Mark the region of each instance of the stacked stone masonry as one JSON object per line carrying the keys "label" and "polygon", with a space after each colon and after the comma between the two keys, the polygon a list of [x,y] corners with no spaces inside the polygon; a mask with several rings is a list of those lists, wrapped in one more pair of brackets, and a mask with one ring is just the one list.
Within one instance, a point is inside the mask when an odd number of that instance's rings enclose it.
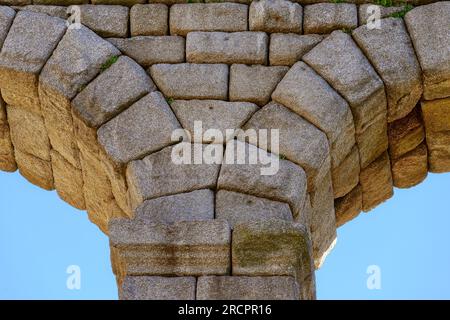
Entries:
{"label": "stacked stone masonry", "polygon": [[[152,0],[0,0],[0,170],[20,173],[32,183],[48,190],[55,190],[64,201],[88,213],[89,219],[110,237],[111,261],[122,299],[315,299],[315,269],[320,267],[336,242],[336,228],[392,197],[395,188],[409,188],[423,181],[429,172],[450,172],[450,2],[419,1],[388,7],[353,1],[338,4],[333,1],[244,0],[227,2],[200,1]],[[239,149],[280,164],[275,175],[261,175],[266,167],[245,157],[243,164],[235,164]],[[279,129],[279,145],[251,139],[239,133]],[[173,157],[191,149],[190,164],[176,164]],[[213,154],[214,162],[196,163],[198,152]],[[379,28],[369,28],[378,9],[381,18]],[[211,128],[222,132],[222,140],[206,134]]]}

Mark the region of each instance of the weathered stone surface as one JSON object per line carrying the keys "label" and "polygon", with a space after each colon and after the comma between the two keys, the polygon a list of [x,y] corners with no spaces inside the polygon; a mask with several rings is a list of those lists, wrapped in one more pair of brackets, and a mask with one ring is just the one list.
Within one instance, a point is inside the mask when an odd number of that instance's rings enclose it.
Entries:
{"label": "weathered stone surface", "polygon": [[109,38],[108,40],[123,53],[133,59],[144,67],[148,67],[154,64],[161,63],[181,63],[185,61],[185,38],[178,36],[140,36],[125,39],[119,38]]}
{"label": "weathered stone surface", "polygon": [[405,21],[423,72],[424,90],[424,99],[429,100],[450,97],[450,28],[448,28],[448,21],[450,21],[450,2],[444,1],[415,8],[406,14]]}
{"label": "weathered stone surface", "polygon": [[98,4],[113,5],[122,5],[130,7],[131,6],[137,4],[142,4],[146,2],[145,0],[91,0],[92,5],[93,4],[100,5]]}
{"label": "weathered stone surface", "polygon": [[155,90],[155,86],[144,70],[133,60],[125,56],[120,56],[117,61],[90,83],[76,96],[72,102],[74,110],[92,127],[98,127],[118,114],[146,94]]}
{"label": "weathered stone surface", "polygon": [[40,113],[40,109],[38,93],[38,76],[42,68],[52,53],[64,33],[66,28],[64,20],[43,14],[26,11],[22,11],[17,13],[13,23],[5,40],[0,55],[0,86],[2,90],[3,99],[9,104],[22,107],[34,112]]}
{"label": "weathered stone surface", "polygon": [[367,212],[393,196],[393,186],[390,162],[387,152],[386,152],[365,168],[361,170],[360,179],[360,184],[362,188],[362,207],[363,211]]}
{"label": "weathered stone surface", "polygon": [[388,130],[389,144],[389,152],[391,158],[397,158],[406,153],[416,148],[425,138],[425,132],[419,108],[415,108],[405,117],[389,124]]}
{"label": "weathered stone surface", "polygon": [[298,284],[294,278],[289,276],[261,277],[231,276],[203,276],[198,278],[197,287],[197,299],[200,300],[299,300],[300,289]]}
{"label": "weathered stone surface", "polygon": [[170,7],[170,15],[169,22],[171,34],[186,36],[190,31],[221,31],[225,32],[246,31],[248,22],[248,5],[232,3],[215,3],[205,4],[201,3],[185,4],[176,4]]}
{"label": "weathered stone surface", "polygon": [[231,33],[219,32],[190,32],[186,38],[186,58],[187,62],[198,63],[220,63],[267,64],[268,48],[268,43],[269,39],[266,33],[262,32],[235,32]]}
{"label": "weathered stone surface", "polygon": [[[305,170],[308,180],[308,191],[313,190],[319,182],[321,182],[330,170],[330,159],[328,141],[325,134],[310,123],[292,111],[277,103],[271,102],[255,113],[242,129],[246,130],[250,129],[259,130],[264,129],[268,130],[275,129],[279,130],[279,154],[284,156],[287,159],[299,165]],[[271,145],[268,143],[267,147],[259,145],[259,147],[271,151]]]}
{"label": "weathered stone surface", "polygon": [[31,4],[32,0],[1,0],[0,3],[0,5],[7,6],[19,6]]}
{"label": "weathered stone surface", "polygon": [[332,167],[337,167],[345,158],[351,150],[355,142],[355,130],[351,111],[346,101],[335,91],[330,87],[328,83],[313,70],[303,62],[298,62],[290,69],[286,75],[278,85],[272,95],[273,100],[281,103],[313,124],[326,134],[330,142],[330,150],[332,163]]}
{"label": "weathered stone surface", "polygon": [[335,199],[335,207],[336,223],[336,227],[340,227],[351,220],[357,217],[362,210],[362,189],[360,185],[358,185],[350,192],[344,196],[339,198]]}
{"label": "weathered stone surface", "polygon": [[160,92],[152,92],[142,98],[111,120],[100,127],[97,133],[99,142],[104,148],[113,161],[124,164],[161,149],[166,146],[173,144],[171,137],[173,130],[181,128],[176,117]]}
{"label": "weathered stone surface", "polygon": [[122,300],[195,300],[196,292],[196,277],[169,277],[147,276],[127,276],[124,280],[123,284],[119,292],[119,298]]}
{"label": "weathered stone surface", "polygon": [[160,36],[168,34],[168,20],[169,10],[167,5],[159,3],[155,4],[137,4],[130,8],[130,31],[132,37],[137,36]]}
{"label": "weathered stone surface", "polygon": [[309,238],[311,239],[311,222],[313,213],[311,205],[310,196],[308,193],[305,200],[303,208],[300,210],[300,214],[298,215],[294,218],[294,222],[304,225],[307,230]]}
{"label": "weathered stone surface", "polygon": [[249,66],[242,64],[233,64],[230,68],[230,78],[229,99],[232,101],[246,101],[255,103],[261,106],[267,104],[270,100],[271,95],[279,82],[287,72],[289,68],[282,66],[261,66],[255,65]]}
{"label": "weathered stone surface", "polygon": [[24,10],[38,13],[42,13],[46,14],[50,16],[57,17],[61,19],[67,19],[68,14],[67,13],[67,7],[63,6],[47,5],[26,5],[28,6],[20,7],[19,10]]}
{"label": "weathered stone surface", "polygon": [[395,187],[402,188],[408,188],[416,185],[423,181],[427,177],[428,169],[427,148],[424,142],[415,149],[403,155],[399,158],[391,160],[392,173],[393,183]]}
{"label": "weathered stone surface", "polygon": [[373,3],[363,4],[359,5],[359,25],[364,25],[368,23],[370,18],[370,22],[373,23],[375,18],[376,10],[379,10],[380,15],[379,18],[387,18],[396,13],[398,13],[404,10],[404,6],[387,6],[377,5]]}
{"label": "weathered stone surface", "polygon": [[151,66],[150,73],[153,80],[166,97],[177,99],[213,99],[226,100],[228,95],[228,66],[224,64],[194,64],[186,63],[184,64],[158,64]]}
{"label": "weathered stone surface", "polygon": [[86,208],[83,191],[83,184],[82,171],[79,169],[73,166],[62,156],[54,150],[51,150],[51,159],[54,181],[54,185],[59,197],[74,207],[84,211]]}
{"label": "weathered stone surface", "polygon": [[2,48],[3,44],[11,25],[15,15],[15,11],[9,7],[5,6],[0,6],[0,49]]}
{"label": "weathered stone surface", "polygon": [[356,5],[345,3],[319,3],[321,4],[306,5],[304,9],[303,29],[305,34],[317,33],[320,34],[327,34],[334,30],[343,29],[349,29],[356,28],[358,24],[358,14]]}
{"label": "weathered stone surface", "polygon": [[179,221],[193,221],[210,220],[214,219],[214,191],[207,189],[203,189],[185,193],[181,193],[177,194],[144,201],[135,211],[136,213],[135,219],[143,222],[164,223],[170,224]]}
{"label": "weathered stone surface", "polygon": [[46,190],[52,190],[54,189],[52,169],[50,161],[46,161],[27,153],[22,151],[16,148],[14,151],[16,161],[19,171],[29,182],[42,188]]}
{"label": "weathered stone surface", "polygon": [[422,113],[425,125],[426,140],[428,149],[428,153],[429,171],[434,172],[446,172],[450,171],[450,98],[443,99],[432,101],[422,101]]}
{"label": "weathered stone surface", "polygon": [[306,299],[312,294],[314,283],[314,268],[312,264],[311,251],[311,244],[304,226],[290,222],[278,220],[272,220],[268,221],[260,221],[248,223],[241,223],[236,225],[233,232],[232,253],[232,274],[239,276],[294,276],[298,282],[302,284],[301,293],[301,298]]}
{"label": "weathered stone surface", "polygon": [[[132,207],[134,208],[145,200],[168,195],[208,188],[215,188],[217,179],[219,173],[220,165],[215,163],[211,164],[204,163],[200,164],[194,163],[194,156],[198,156],[198,149],[202,149],[203,153],[208,146],[197,144],[192,145],[188,143],[183,142],[174,146],[168,147],[160,151],[150,155],[141,160],[136,160],[129,163],[126,174],[128,183],[131,203]],[[175,161],[180,156],[185,156],[192,164],[187,164],[183,163],[179,164]],[[220,162],[222,158],[222,154],[220,154]]]}
{"label": "weathered stone surface", "polygon": [[[258,108],[255,104],[246,102],[232,102],[217,100],[176,100],[171,103],[171,107],[181,124],[191,135],[191,140],[198,143],[204,142],[219,143],[223,143],[229,140],[232,136],[229,131],[227,134],[227,129],[233,131],[242,127],[242,126]],[[208,129],[220,130],[222,137],[212,137],[209,139],[205,134]],[[194,134],[196,121],[201,121],[201,128],[197,134]]]}
{"label": "weathered stone surface", "polygon": [[5,171],[12,172],[18,169],[14,157],[14,152],[11,140],[9,126],[7,121],[6,106],[0,95],[0,170]]}
{"label": "weathered stone surface", "polygon": [[120,259],[125,266],[128,275],[168,275],[173,276],[198,275],[226,275],[230,270],[230,253],[231,231],[227,223],[222,220],[215,220],[188,222],[178,222],[170,225],[166,224],[143,223],[126,219],[112,219],[109,225],[111,247],[118,250]]}
{"label": "weathered stone surface", "polygon": [[[376,122],[386,122],[386,112],[387,104],[383,83],[367,59],[349,35],[341,31],[335,31],[309,52],[301,58],[329,83],[337,91],[347,100],[352,110],[355,125],[356,137],[360,152],[361,167],[365,167],[387,149],[387,135],[385,130],[384,134],[379,129],[379,125],[374,127]],[[385,123],[380,125],[386,127]]]}
{"label": "weathered stone surface", "polygon": [[355,145],[350,152],[346,158],[336,167],[332,169],[332,176],[334,196],[336,198],[343,196],[349,192],[357,185],[359,181],[360,167],[360,163],[359,152],[357,146]]}
{"label": "weathered stone surface", "polygon": [[405,117],[415,106],[419,100],[422,94],[422,89],[421,70],[415,55],[411,41],[401,18],[388,18],[380,21],[381,24],[380,29],[370,29],[365,26],[360,27],[353,31],[352,35],[355,40],[382,79],[386,87],[388,110],[387,118],[389,122]]}
{"label": "weathered stone surface", "polygon": [[291,34],[275,33],[270,35],[269,58],[270,65],[283,65],[290,66],[294,64],[302,58],[302,56],[308,52],[323,39],[323,35],[305,35]]}
{"label": "weathered stone surface", "polygon": [[10,127],[11,139],[15,149],[18,149],[46,161],[50,161],[50,145],[45,126],[44,120],[41,116],[22,108],[8,105],[7,107],[8,121]]}
{"label": "weathered stone surface", "polygon": [[249,28],[253,31],[262,31],[270,33],[276,32],[289,33],[289,32],[296,33],[302,33],[302,24],[303,12],[302,8],[299,4],[284,0],[258,0],[256,1],[252,1],[249,10]]}
{"label": "weathered stone surface", "polygon": [[129,10],[126,6],[112,5],[83,5],[79,7],[81,16],[80,14],[81,23],[103,37],[126,37],[128,30],[128,22]]}
{"label": "weathered stone surface", "polygon": [[32,1],[34,4],[43,5],[57,5],[66,6],[73,5],[84,4],[89,3],[89,0],[34,0]]}
{"label": "weathered stone surface", "polygon": [[[219,190],[221,189],[249,194],[254,196],[271,199],[289,204],[294,217],[296,217],[303,205],[306,198],[307,182],[306,174],[302,168],[289,161],[280,159],[277,156],[267,153],[263,150],[243,142],[232,140],[227,143],[224,159],[220,172],[217,186]],[[264,157],[267,161],[256,161],[256,163],[250,163],[250,158],[256,155],[257,152],[260,160]],[[271,169],[267,174],[263,174],[262,168]],[[270,161],[270,167],[264,164]],[[239,159],[240,163],[245,163],[237,165]],[[278,168],[274,167],[278,164]]]}
{"label": "weathered stone surface", "polygon": [[293,220],[292,214],[288,204],[281,202],[230,191],[223,190],[219,190],[216,195],[216,219],[222,219],[227,221],[232,228],[237,224],[241,222],[246,222],[251,223],[255,221],[279,219],[289,221]]}

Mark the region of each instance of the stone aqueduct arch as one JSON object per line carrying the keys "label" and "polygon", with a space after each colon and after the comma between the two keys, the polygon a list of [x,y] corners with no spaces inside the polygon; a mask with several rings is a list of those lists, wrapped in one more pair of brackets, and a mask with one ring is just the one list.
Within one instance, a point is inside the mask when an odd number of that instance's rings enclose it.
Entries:
{"label": "stone aqueduct arch", "polygon": [[[407,13],[403,7],[381,7],[382,19],[381,29],[370,30],[365,26],[367,5],[343,3],[309,4],[317,1],[247,0],[219,3],[185,3],[174,0],[150,1],[162,3],[142,5],[140,0],[100,1],[111,6],[81,5],[82,28],[67,28],[64,19],[66,7],[31,5],[31,0],[4,0],[8,6],[0,6],[0,169],[11,172],[17,170],[31,182],[47,190],[56,189],[61,198],[76,208],[87,210],[90,220],[110,237],[112,263],[121,298],[196,299],[234,298],[315,299],[314,271],[335,243],[337,227],[393,196],[393,186],[404,188],[418,184],[431,172],[450,172],[450,1],[417,6]],[[194,120],[201,120],[206,128],[280,129],[279,172],[273,176],[259,175],[260,165],[203,164],[177,165],[171,161],[171,151],[179,145],[171,141],[171,131],[182,127],[192,132]],[[50,0],[41,3],[60,5],[83,4],[83,0]],[[231,139],[225,144],[225,153],[241,142]],[[192,141],[196,146],[207,149],[208,141]]]}

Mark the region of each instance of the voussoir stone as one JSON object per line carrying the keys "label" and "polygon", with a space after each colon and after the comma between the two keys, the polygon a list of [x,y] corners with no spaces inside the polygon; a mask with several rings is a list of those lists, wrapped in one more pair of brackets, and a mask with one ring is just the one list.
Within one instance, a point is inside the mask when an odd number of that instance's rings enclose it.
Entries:
{"label": "voussoir stone", "polygon": [[145,223],[127,219],[112,219],[109,225],[111,247],[117,250],[119,259],[124,266],[128,275],[158,275],[163,276],[224,275],[230,272],[230,261],[231,231],[227,222],[222,220],[193,221],[184,221],[168,224]]}
{"label": "voussoir stone", "polygon": [[341,197],[348,193],[357,185],[359,181],[360,168],[360,160],[358,147],[354,145],[350,152],[342,161],[337,167],[333,167],[332,170],[333,190],[335,198]]}
{"label": "voussoir stone", "polygon": [[269,56],[269,61],[270,65],[283,65],[290,66],[294,64],[302,58],[302,56],[308,52],[323,39],[323,35],[300,35],[291,33],[287,34],[283,33],[274,33],[270,35]]}
{"label": "voussoir stone", "polygon": [[211,99],[226,100],[228,95],[228,75],[229,73],[228,66],[224,64],[196,64],[184,63],[182,64],[156,64],[151,66],[149,70],[152,78],[158,87],[163,93],[167,97],[175,99]]}
{"label": "voussoir stone", "polygon": [[[194,163],[193,157],[198,155],[198,148],[204,153],[209,146],[198,144],[193,144],[182,142],[174,146],[167,147],[140,160],[131,161],[128,165],[126,174],[128,183],[130,197],[132,206],[135,207],[145,200],[173,194],[208,188],[215,188],[220,168],[221,162],[209,164],[205,162],[198,164]],[[188,157],[191,163],[177,163],[178,157]],[[220,154],[220,161],[222,154]]]}
{"label": "voussoir stone", "polygon": [[66,30],[66,26],[64,20],[43,14],[26,11],[22,11],[17,13],[13,23],[5,40],[0,55],[0,86],[2,90],[3,99],[9,104],[22,107],[34,112],[40,113],[40,109],[38,91],[38,77],[42,68],[50,56]]}
{"label": "voussoir stone", "polygon": [[81,116],[91,127],[98,127],[128,107],[133,103],[148,93],[154,91],[156,88],[152,81],[143,69],[133,60],[125,56],[120,56],[117,61],[113,64],[90,83],[76,96],[72,102],[73,107],[77,114]]}
{"label": "voussoir stone", "polygon": [[216,195],[216,219],[222,219],[227,221],[232,228],[238,223],[243,222],[248,222],[250,223],[254,221],[277,219],[289,221],[293,220],[292,214],[289,205],[286,203],[275,201],[246,194],[223,190],[219,190]]}
{"label": "voussoir stone", "polygon": [[386,87],[388,110],[387,118],[389,122],[402,118],[412,111],[422,95],[422,85],[421,70],[418,62],[410,39],[402,19],[400,18],[387,18],[380,21],[381,25],[379,29],[370,29],[366,26],[362,26],[353,31],[353,37],[366,56],[372,64],[382,79]]}
{"label": "voussoir stone", "polygon": [[190,192],[161,197],[145,201],[134,211],[136,212],[135,219],[143,222],[166,223],[170,224],[179,221],[197,221],[214,219],[214,192],[209,189],[203,189]]}
{"label": "voussoir stone", "polygon": [[237,64],[233,64],[230,68],[230,80],[229,97],[230,101],[246,101],[255,103],[260,106],[267,104],[270,100],[272,92],[274,91],[277,85],[287,72],[289,68],[284,66],[266,66]]}
{"label": "voussoir stone", "polygon": [[362,190],[360,185],[357,185],[353,190],[344,196],[336,199],[335,200],[336,227],[340,227],[351,220],[357,217],[362,210]]}
{"label": "voussoir stone", "polygon": [[169,22],[171,34],[186,36],[190,31],[221,31],[225,32],[246,31],[248,22],[248,5],[233,3],[199,3],[185,4],[176,4],[170,7],[170,15]]}
{"label": "voussoir stone", "polygon": [[31,183],[40,187],[46,190],[53,190],[54,188],[53,175],[52,170],[52,166],[50,161],[43,160],[19,149],[15,149],[14,152],[15,158],[20,174],[24,177]]}
{"label": "voussoir stone", "polygon": [[173,143],[171,140],[172,131],[181,128],[176,117],[167,103],[163,95],[159,92],[152,92],[142,98],[114,118],[100,127],[97,133],[99,142],[105,149],[107,153],[115,162],[125,164],[130,161],[159,150]]}
{"label": "voussoir stone", "polygon": [[365,167],[387,149],[388,142],[386,130],[387,126],[386,116],[387,102],[383,83],[367,59],[349,35],[341,31],[334,32],[301,58],[329,83],[338,92],[347,100],[352,110],[355,125],[356,137],[360,153],[361,167]]}
{"label": "voussoir stone", "polygon": [[128,26],[129,10],[127,7],[118,5],[84,5],[80,6],[80,22],[84,25],[103,37],[126,37],[128,32]]}
{"label": "voussoir stone", "polygon": [[302,24],[303,12],[302,8],[299,4],[284,0],[258,0],[256,1],[252,1],[249,10],[249,29],[252,31],[262,31],[270,33],[276,32],[289,33],[289,32],[296,33],[302,33]]}
{"label": "voussoir stone", "polygon": [[323,131],[329,139],[332,164],[333,167],[337,167],[348,154],[355,143],[355,130],[351,111],[346,101],[322,78],[312,69],[303,62],[297,62],[288,72],[278,85],[272,95],[272,99],[284,105],[310,122]]}
{"label": "voussoir stone", "polygon": [[0,6],[0,49],[2,48],[3,44],[4,41],[6,37],[15,15],[15,11],[11,8],[6,6]]}
{"label": "voussoir stone", "polygon": [[267,64],[268,48],[268,43],[269,39],[267,34],[263,32],[251,32],[245,31],[243,32],[234,32],[230,33],[222,32],[191,32],[187,34],[186,41],[186,58],[187,62],[196,63],[220,63]]}
{"label": "voussoir stone", "polygon": [[[217,100],[176,100],[171,103],[171,107],[181,124],[183,128],[187,130],[191,136],[190,140],[199,143],[205,142],[220,143],[224,143],[233,137],[235,130],[241,128],[242,126],[258,108],[255,104],[247,102],[233,102]],[[209,129],[217,130],[221,133],[210,137],[205,134]]]}
{"label": "voussoir stone", "polygon": [[275,300],[299,300],[300,288],[294,277],[286,276],[249,277],[243,276],[203,276],[198,278],[197,285],[197,300]]}
{"label": "voussoir stone", "polygon": [[137,36],[160,36],[168,34],[168,18],[169,10],[167,5],[159,3],[154,4],[137,4],[130,8],[130,32],[132,37]]}
{"label": "voussoir stone", "polygon": [[334,30],[343,29],[349,29],[356,28],[358,24],[358,14],[356,5],[347,3],[320,3],[305,6],[304,10],[303,29],[305,34],[315,33],[322,34],[327,34]]}
{"label": "voussoir stone", "polygon": [[149,276],[126,276],[119,291],[119,296],[121,300],[195,300],[196,296],[196,277],[171,277]]}
{"label": "voussoir stone", "polygon": [[424,142],[415,149],[407,153],[396,159],[391,159],[392,175],[393,183],[395,187],[402,188],[408,188],[416,185],[423,181],[426,177],[428,173],[427,147]]}
{"label": "voussoir stone", "polygon": [[424,97],[426,100],[430,100],[448,97],[450,96],[450,28],[448,27],[450,19],[450,2],[446,1],[425,5],[417,7],[407,13],[405,17],[405,21],[415,49],[423,73]]}
{"label": "voussoir stone", "polygon": [[154,64],[163,63],[182,63],[185,59],[185,39],[180,36],[139,36],[135,37],[123,39],[121,38],[109,38],[108,40],[124,54],[135,60],[143,67],[148,67]]}

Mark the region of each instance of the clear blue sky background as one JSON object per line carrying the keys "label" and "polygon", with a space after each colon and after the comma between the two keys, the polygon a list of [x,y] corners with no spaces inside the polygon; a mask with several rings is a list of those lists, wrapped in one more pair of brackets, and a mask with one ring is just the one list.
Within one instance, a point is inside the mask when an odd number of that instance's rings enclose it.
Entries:
{"label": "clear blue sky background", "polygon": [[[395,197],[367,214],[362,213],[359,217],[338,230],[338,243],[317,275],[318,299],[450,299],[450,174],[430,175],[425,182],[411,189],[403,190],[395,189]],[[56,192],[48,192],[31,185],[17,173],[11,174],[0,172],[0,299],[117,299],[115,280],[110,267],[108,240],[88,219],[85,212],[75,210],[58,198]],[[66,285],[67,275],[66,270],[69,265],[78,265],[81,269],[81,290],[69,290]],[[366,284],[368,276],[367,267],[371,265],[377,265],[381,271],[381,290],[369,290]]]}

